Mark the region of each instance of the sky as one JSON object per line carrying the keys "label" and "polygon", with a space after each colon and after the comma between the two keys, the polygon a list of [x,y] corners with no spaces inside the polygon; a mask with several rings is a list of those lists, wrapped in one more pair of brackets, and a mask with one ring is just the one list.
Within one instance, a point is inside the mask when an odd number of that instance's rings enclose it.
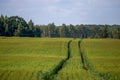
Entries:
{"label": "sky", "polygon": [[34,24],[43,25],[48,24],[53,22],[57,25],[60,25],[64,23],[67,24],[71,24],[75,25],[80,24],[115,24],[120,24],[120,0],[0,0],[0,14],[6,15],[9,16],[16,16],[16,15],[24,18],[27,22],[31,19],[33,20]]}

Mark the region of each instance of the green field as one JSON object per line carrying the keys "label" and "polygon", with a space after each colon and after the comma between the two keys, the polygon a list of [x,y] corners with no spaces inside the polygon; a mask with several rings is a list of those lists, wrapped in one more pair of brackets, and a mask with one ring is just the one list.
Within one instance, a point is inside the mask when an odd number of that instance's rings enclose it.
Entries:
{"label": "green field", "polygon": [[[14,37],[0,37],[0,80],[119,80],[120,78],[120,62],[119,64],[120,58],[120,40],[114,39],[86,39],[80,40],[82,39],[62,38],[40,38]],[[83,55],[83,59],[87,66],[87,70],[84,70],[81,56],[81,52]],[[81,42],[79,45],[79,40]],[[67,56],[69,55],[70,57]]]}
{"label": "green field", "polygon": [[86,61],[87,64],[88,62],[88,66],[90,69],[91,73],[101,79],[106,80],[120,80],[120,61],[119,63],[120,59],[120,40],[114,39],[84,39],[82,43],[81,42],[82,51],[85,55]]}
{"label": "green field", "polygon": [[66,58],[67,54],[67,47],[68,41],[71,39],[59,39],[51,38],[53,39],[47,38],[13,38],[0,38],[0,80],[37,80],[41,79],[42,75],[47,72],[51,71],[62,59]]}
{"label": "green field", "polygon": [[82,64],[79,50],[78,43],[79,39],[75,39],[77,40],[73,40],[70,47],[71,47],[71,57],[66,63],[62,69],[58,74],[57,76],[57,80],[94,80],[94,76],[93,75],[92,76],[90,72],[83,69],[83,64]]}

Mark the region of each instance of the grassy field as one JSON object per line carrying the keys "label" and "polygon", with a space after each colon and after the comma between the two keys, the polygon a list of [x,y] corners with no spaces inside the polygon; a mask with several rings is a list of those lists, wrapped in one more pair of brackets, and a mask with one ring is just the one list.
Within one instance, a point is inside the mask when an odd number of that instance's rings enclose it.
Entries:
{"label": "grassy field", "polygon": [[52,70],[62,59],[66,58],[67,54],[67,47],[68,41],[71,39],[65,39],[47,38],[18,38],[10,37],[12,38],[6,37],[8,38],[2,38],[1,36],[0,41],[0,80],[40,80],[43,74]]}
{"label": "grassy field", "polygon": [[[34,38],[20,37],[22,38],[16,37],[0,37],[0,80],[120,80],[120,62],[119,64],[120,58],[120,40],[114,39],[83,39],[79,45],[79,43],[80,39],[64,38]],[[83,58],[87,66],[87,70],[84,69],[82,60],[81,53],[83,54]],[[70,44],[69,45],[70,40],[72,40]],[[70,57],[67,56],[70,54]]]}
{"label": "grassy field", "polygon": [[95,79],[93,75],[90,75],[92,74],[88,71],[83,69],[83,65],[81,60],[80,51],[79,53],[78,41],[81,39],[76,39],[74,40],[73,40],[70,47],[71,49],[71,57],[66,63],[62,69],[58,74],[57,76],[57,80],[94,80]]}
{"label": "grassy field", "polygon": [[110,39],[84,39],[81,44],[82,48],[82,52],[85,54],[85,58],[88,60],[86,61],[88,64],[89,69],[91,69],[91,73],[93,73],[96,77],[97,75],[100,79],[107,80],[120,80],[120,62],[119,64],[120,58],[120,40]]}

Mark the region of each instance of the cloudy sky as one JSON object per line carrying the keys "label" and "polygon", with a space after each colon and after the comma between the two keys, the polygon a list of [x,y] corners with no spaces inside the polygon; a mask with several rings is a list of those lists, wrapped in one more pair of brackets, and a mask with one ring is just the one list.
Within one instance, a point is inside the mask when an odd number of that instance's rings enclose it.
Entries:
{"label": "cloudy sky", "polygon": [[31,18],[35,24],[47,24],[53,22],[57,25],[61,25],[62,23],[69,24],[75,24],[73,25],[80,24],[120,24],[120,0],[0,0],[0,14],[1,14],[9,16],[17,15],[22,17],[27,21],[29,21]]}

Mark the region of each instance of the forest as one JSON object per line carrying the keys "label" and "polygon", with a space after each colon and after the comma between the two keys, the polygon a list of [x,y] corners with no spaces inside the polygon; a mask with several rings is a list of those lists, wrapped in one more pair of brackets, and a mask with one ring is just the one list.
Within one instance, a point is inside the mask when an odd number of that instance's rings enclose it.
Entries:
{"label": "forest", "polygon": [[22,17],[16,16],[12,16],[8,17],[8,16],[1,15],[0,18],[0,36],[5,36],[12,37],[10,36],[25,37],[61,37],[65,38],[63,37],[72,38],[109,38],[120,39],[120,25],[115,24],[111,25],[105,24],[104,25],[98,24],[83,24],[73,25],[71,24],[67,25],[63,23],[62,25],[58,26],[55,25],[53,21],[53,23],[50,23],[46,25],[39,25],[33,24],[35,23],[31,20],[30,19],[27,23]]}

